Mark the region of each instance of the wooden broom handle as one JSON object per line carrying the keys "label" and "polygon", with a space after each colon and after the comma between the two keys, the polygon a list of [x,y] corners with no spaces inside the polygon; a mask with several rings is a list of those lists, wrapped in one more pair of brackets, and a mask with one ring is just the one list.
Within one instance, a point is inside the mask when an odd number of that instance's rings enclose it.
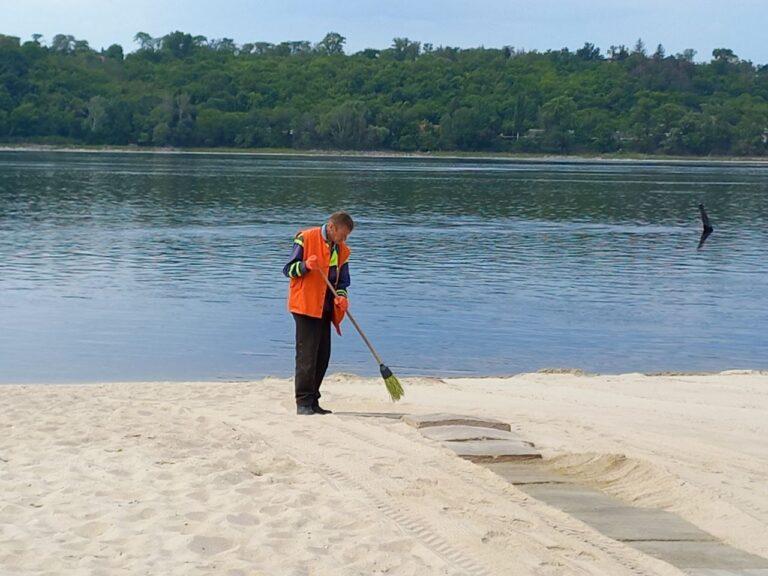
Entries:
{"label": "wooden broom handle", "polygon": [[[382,360],[365,334],[358,324],[349,310],[347,310],[346,314],[362,338],[376,360],[381,365],[383,364]],[[338,297],[338,293],[326,274],[321,268],[316,268],[317,272],[319,272],[334,295],[334,297]]]}

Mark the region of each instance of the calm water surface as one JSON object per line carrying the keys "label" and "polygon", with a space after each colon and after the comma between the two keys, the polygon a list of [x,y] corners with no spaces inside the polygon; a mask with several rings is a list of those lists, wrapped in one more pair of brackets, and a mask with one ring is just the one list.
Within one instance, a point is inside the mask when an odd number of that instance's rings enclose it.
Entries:
{"label": "calm water surface", "polygon": [[[293,368],[293,321],[285,309],[287,282],[280,272],[290,252],[292,235],[300,228],[320,224],[331,210],[348,209],[359,224],[351,238],[352,308],[387,362],[402,375],[508,374],[548,367],[575,367],[602,372],[768,368],[768,170],[761,168],[666,166],[562,165],[441,160],[342,159],[187,155],[4,153],[0,154],[0,382],[250,378],[268,375],[290,376]],[[375,374],[377,369],[349,324],[343,338],[335,340],[331,370]],[[716,230],[699,252],[698,202],[705,202]]]}

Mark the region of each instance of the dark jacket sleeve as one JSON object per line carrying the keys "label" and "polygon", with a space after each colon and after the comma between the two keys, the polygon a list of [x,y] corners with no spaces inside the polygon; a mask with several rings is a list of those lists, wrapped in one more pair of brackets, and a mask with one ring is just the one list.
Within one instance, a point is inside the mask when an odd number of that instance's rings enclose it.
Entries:
{"label": "dark jacket sleeve", "polygon": [[351,283],[349,271],[349,265],[346,261],[341,267],[339,274],[339,281],[337,287],[337,294],[340,296],[348,297],[347,290]]}
{"label": "dark jacket sleeve", "polygon": [[294,241],[291,258],[283,269],[283,274],[289,278],[296,278],[306,274],[306,268],[303,259],[303,240],[301,236],[297,236]]}

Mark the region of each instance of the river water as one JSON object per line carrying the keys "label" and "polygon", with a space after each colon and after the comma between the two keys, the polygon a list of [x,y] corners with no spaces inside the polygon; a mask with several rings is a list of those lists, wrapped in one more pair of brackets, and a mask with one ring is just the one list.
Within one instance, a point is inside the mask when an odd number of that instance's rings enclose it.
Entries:
{"label": "river water", "polygon": [[[154,380],[227,380],[293,374],[293,322],[284,305],[288,282],[281,273],[297,229],[321,224],[330,212],[343,207],[353,215],[350,307],[392,370],[401,375],[499,375],[550,367],[568,367],[600,372],[719,370],[768,367],[768,169],[757,167],[669,165],[569,164],[426,159],[312,158],[272,156],[0,152],[0,382],[72,382]],[[378,369],[348,322],[343,338],[335,338],[331,370],[375,374]],[[715,231],[699,251],[699,201],[707,206]]]}

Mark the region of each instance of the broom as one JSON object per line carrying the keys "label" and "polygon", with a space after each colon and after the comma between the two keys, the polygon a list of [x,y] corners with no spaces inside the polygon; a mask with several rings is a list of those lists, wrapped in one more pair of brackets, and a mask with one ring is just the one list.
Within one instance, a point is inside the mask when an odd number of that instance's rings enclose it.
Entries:
{"label": "broom", "polygon": [[[375,359],[379,364],[380,372],[392,401],[398,401],[404,394],[404,390],[401,384],[397,378],[392,372],[382,361],[380,357],[356,321],[351,313],[347,310],[346,314],[362,338]],[[334,295],[338,296],[335,288],[323,270],[318,268],[317,270],[323,277],[326,283]]]}

